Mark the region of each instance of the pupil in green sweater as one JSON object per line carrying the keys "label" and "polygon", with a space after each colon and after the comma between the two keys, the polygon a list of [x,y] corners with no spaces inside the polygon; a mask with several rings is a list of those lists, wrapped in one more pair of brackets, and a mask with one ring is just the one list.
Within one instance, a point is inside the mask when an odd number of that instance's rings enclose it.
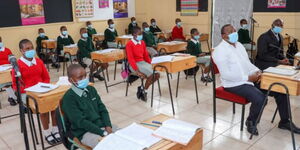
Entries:
{"label": "pupil in green sweater", "polygon": [[146,45],[147,50],[151,58],[152,58],[158,55],[158,53],[156,49],[157,49],[157,44],[155,38],[153,34],[150,30],[150,28],[148,24],[148,23],[145,22],[142,24],[143,28],[143,39]]}
{"label": "pupil in green sweater", "polygon": [[104,34],[105,38],[105,42],[107,42],[108,47],[111,48],[117,48],[118,46],[115,40],[118,35],[116,28],[115,30],[115,25],[113,20],[111,19],[110,19],[106,22],[108,23],[108,27],[105,31]]}
{"label": "pupil in green sweater", "polygon": [[[256,50],[256,43],[251,40],[250,35],[249,28],[248,30],[249,26],[248,23],[246,19],[242,19],[241,21],[240,19],[240,23],[241,27],[238,32],[239,37],[238,41],[244,46],[246,50],[251,52],[251,48],[253,50]],[[256,53],[255,55],[256,52],[254,52],[254,56],[251,57],[255,57]],[[249,55],[250,57],[250,54]]]}
{"label": "pupil in green sweater", "polygon": [[37,54],[39,57],[40,58],[45,62],[43,63],[47,62],[45,60],[45,56],[42,52],[43,47],[42,46],[42,42],[43,40],[47,40],[49,39],[45,34],[45,32],[43,28],[39,28],[38,31],[39,36],[37,37],[36,42],[37,47],[36,48]]}
{"label": "pupil in green sweater", "polygon": [[93,28],[93,26],[91,22],[89,21],[87,21],[86,24],[87,29],[88,33],[88,35],[91,39],[93,34],[97,34],[97,32],[95,28]]}

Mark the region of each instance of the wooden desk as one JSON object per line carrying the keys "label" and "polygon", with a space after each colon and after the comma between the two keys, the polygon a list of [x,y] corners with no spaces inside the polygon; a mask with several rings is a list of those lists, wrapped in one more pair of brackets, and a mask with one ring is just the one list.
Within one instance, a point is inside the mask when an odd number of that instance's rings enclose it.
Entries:
{"label": "wooden desk", "polygon": [[[186,146],[170,141],[164,139],[154,145],[149,148],[149,150],[201,150],[203,145],[203,129],[199,129],[195,135],[190,142]],[[153,124],[152,123],[152,121],[158,121],[162,122],[171,118],[172,117],[167,116],[163,114],[159,114],[159,115],[153,117],[142,122],[143,123]],[[144,125],[146,127],[154,130],[158,129],[156,127],[152,127]]]}
{"label": "wooden desk", "polygon": [[155,32],[156,35],[158,39],[161,38],[169,39],[171,37],[172,33],[170,32]]}
{"label": "wooden desk", "polygon": [[3,71],[0,71],[0,84],[2,84],[12,82],[11,69]]}
{"label": "wooden desk", "polygon": [[92,37],[93,41],[102,41],[106,38],[105,37],[103,33],[98,33],[100,34],[93,34]]}
{"label": "wooden desk", "polygon": [[42,47],[48,49],[55,49],[57,45],[57,44],[56,40],[42,40]]}
{"label": "wooden desk", "polygon": [[166,42],[160,43],[157,45],[157,49],[160,53],[163,52],[168,53],[166,54],[178,52],[186,50],[187,44],[187,42],[176,42],[172,41],[174,42]]}
{"label": "wooden desk", "polygon": [[[269,87],[272,83],[277,82],[284,84],[289,88],[289,94],[295,96],[296,96],[300,95],[300,73],[299,71],[296,75],[290,76],[286,76],[269,73],[263,73],[261,79],[261,85],[260,85],[262,89],[268,90]],[[285,89],[283,87],[275,85],[272,89],[272,91],[282,93],[286,93]],[[287,66],[281,65],[277,67],[286,68],[292,69],[292,66]]]}
{"label": "wooden desk", "polygon": [[[179,85],[180,73],[182,71],[196,67],[197,63],[196,62],[196,57],[194,56],[175,56],[173,60],[171,62],[167,62],[155,64],[152,65],[154,71],[162,71],[166,72],[167,77],[170,96],[172,107],[173,115],[175,115],[175,112],[173,103],[173,99],[170,81],[169,77],[171,73],[176,73],[178,72],[177,82],[176,93],[176,98],[178,95],[178,89]],[[194,79],[196,98],[197,104],[199,103],[198,98],[197,86],[196,81],[196,74],[194,75]],[[151,107],[153,106],[153,98],[154,88],[154,84],[152,84]]]}
{"label": "wooden desk", "polygon": [[129,40],[130,41],[132,38],[132,36],[128,35],[124,36],[119,36],[115,38],[117,39],[115,39],[117,44],[119,45],[120,44],[123,46],[125,46]]}
{"label": "wooden desk", "polygon": [[74,45],[70,46],[64,46],[63,49],[64,53],[68,53],[73,56],[77,55],[78,50],[78,46],[77,45]]}

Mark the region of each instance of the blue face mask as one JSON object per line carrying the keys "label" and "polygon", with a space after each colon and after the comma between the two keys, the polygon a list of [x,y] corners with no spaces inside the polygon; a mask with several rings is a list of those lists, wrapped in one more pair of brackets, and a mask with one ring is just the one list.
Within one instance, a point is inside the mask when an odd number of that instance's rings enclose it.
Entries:
{"label": "blue face mask", "polygon": [[139,41],[141,41],[143,39],[143,35],[138,35],[136,39]]}
{"label": "blue face mask", "polygon": [[178,27],[181,27],[182,25],[181,21],[180,23],[179,21],[177,24]]}
{"label": "blue face mask", "polygon": [[88,34],[87,33],[83,33],[82,36],[84,38],[88,38]]}
{"label": "blue face mask", "polygon": [[34,58],[36,52],[33,48],[33,50],[29,50],[25,52],[25,57],[28,58]]}
{"label": "blue face mask", "polygon": [[276,25],[273,29],[273,32],[277,34],[281,33],[282,32],[282,28],[277,26]]}
{"label": "blue face mask", "polygon": [[144,31],[149,32],[150,30],[150,28],[148,27],[144,29]]}
{"label": "blue face mask", "polygon": [[229,39],[228,41],[231,43],[236,43],[238,40],[238,34],[239,33],[236,32],[232,33],[228,35]]}
{"label": "blue face mask", "polygon": [[93,28],[93,26],[92,25],[88,25],[88,28]]}
{"label": "blue face mask", "polygon": [[136,24],[136,21],[132,21],[133,24]]}
{"label": "blue face mask", "polygon": [[43,38],[44,36],[45,38],[45,33],[40,33],[39,36]]}
{"label": "blue face mask", "polygon": [[1,41],[0,43],[0,48],[3,48],[4,46],[4,45]]}
{"label": "blue face mask", "polygon": [[88,78],[84,78],[86,79],[83,79],[77,82],[77,87],[81,89],[83,89],[87,87],[89,83],[89,82]]}
{"label": "blue face mask", "polygon": [[112,30],[115,26],[115,24],[110,24],[109,26]]}
{"label": "blue face mask", "polygon": [[156,22],[152,22],[152,26],[156,26]]}
{"label": "blue face mask", "polygon": [[62,34],[66,36],[68,33],[68,31],[62,31]]}
{"label": "blue face mask", "polygon": [[195,41],[196,40],[199,40],[201,38],[199,37],[201,36],[198,35],[194,36]]}

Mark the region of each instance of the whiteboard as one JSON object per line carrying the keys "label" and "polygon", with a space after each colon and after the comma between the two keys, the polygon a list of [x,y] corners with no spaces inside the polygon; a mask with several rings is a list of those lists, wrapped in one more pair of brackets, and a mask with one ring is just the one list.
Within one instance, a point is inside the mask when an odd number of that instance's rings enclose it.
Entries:
{"label": "whiteboard", "polygon": [[[93,17],[83,18],[78,18],[79,21],[92,21],[103,20],[114,19],[113,10],[113,0],[109,0],[109,8],[99,8],[99,2],[98,0],[94,0],[94,15]],[[128,17],[134,17],[135,15],[135,0],[128,0]]]}

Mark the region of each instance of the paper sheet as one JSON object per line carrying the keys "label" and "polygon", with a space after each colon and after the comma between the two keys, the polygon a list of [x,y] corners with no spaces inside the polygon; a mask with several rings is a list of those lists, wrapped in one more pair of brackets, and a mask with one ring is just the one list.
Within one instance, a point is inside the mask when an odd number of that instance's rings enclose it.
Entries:
{"label": "paper sheet", "polygon": [[152,60],[151,64],[156,64],[166,62],[171,62],[173,60],[174,56],[168,55],[166,56],[162,56],[154,57]]}
{"label": "paper sheet", "polygon": [[39,82],[39,83],[31,87],[25,89],[25,91],[35,92],[39,93],[43,93],[48,92],[57,88],[58,87],[60,86],[56,85],[44,83]]}
{"label": "paper sheet", "polygon": [[107,53],[111,53],[110,52],[116,51],[116,49],[106,49],[102,50],[99,50],[95,52],[101,54]]}
{"label": "paper sheet", "polygon": [[69,81],[67,76],[61,76],[63,77],[59,77],[59,79],[57,83],[55,84],[59,86],[62,85],[71,85],[71,83]]}
{"label": "paper sheet", "polygon": [[264,72],[277,74],[280,75],[291,76],[296,74],[297,73],[299,72],[297,70],[282,68],[274,67],[270,67],[266,69],[265,68]]}
{"label": "paper sheet", "polygon": [[13,67],[10,65],[0,65],[0,71],[3,71],[11,69]]}

